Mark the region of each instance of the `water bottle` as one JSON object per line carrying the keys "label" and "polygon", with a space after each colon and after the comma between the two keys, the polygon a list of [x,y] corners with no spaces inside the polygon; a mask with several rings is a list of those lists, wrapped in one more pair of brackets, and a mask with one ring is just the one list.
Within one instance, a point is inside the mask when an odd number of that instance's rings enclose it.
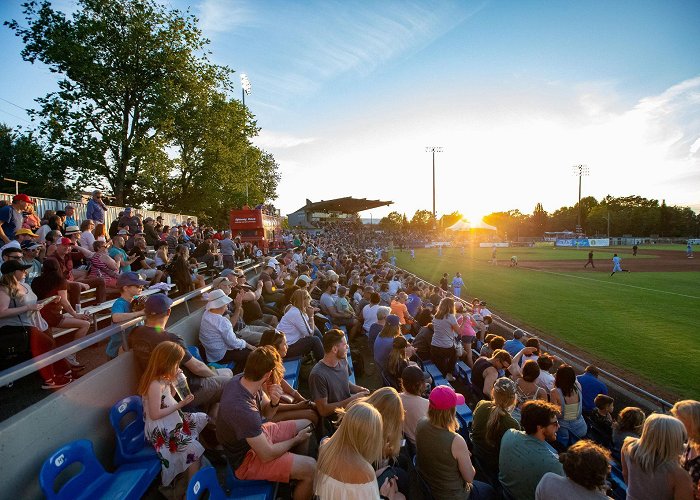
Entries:
{"label": "water bottle", "polygon": [[166,280],[167,284],[170,285],[172,284],[172,281],[171,276],[168,276]]}
{"label": "water bottle", "polygon": [[175,390],[180,399],[180,400],[184,400],[187,396],[191,394],[190,388],[189,388],[186,376],[182,371],[178,371],[174,385]]}

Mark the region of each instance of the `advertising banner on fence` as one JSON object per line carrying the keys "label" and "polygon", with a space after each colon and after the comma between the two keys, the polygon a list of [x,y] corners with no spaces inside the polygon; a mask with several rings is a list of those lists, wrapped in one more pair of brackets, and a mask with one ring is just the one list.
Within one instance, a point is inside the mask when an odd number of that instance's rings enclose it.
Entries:
{"label": "advertising banner on fence", "polygon": [[559,247],[589,247],[593,246],[598,247],[604,247],[609,246],[609,239],[605,238],[600,239],[576,238],[570,239],[557,239],[555,245]]}
{"label": "advertising banner on fence", "polygon": [[590,246],[601,247],[606,247],[610,246],[610,242],[609,238],[600,238],[598,239],[589,239],[589,244]]}
{"label": "advertising banner on fence", "polygon": [[543,241],[539,242],[535,242],[534,245],[536,247],[552,247],[556,244],[555,243],[554,241]]}
{"label": "advertising banner on fence", "polygon": [[484,242],[480,243],[480,248],[490,248],[495,247],[504,248],[509,247],[509,243],[507,242],[503,242],[491,243]]}

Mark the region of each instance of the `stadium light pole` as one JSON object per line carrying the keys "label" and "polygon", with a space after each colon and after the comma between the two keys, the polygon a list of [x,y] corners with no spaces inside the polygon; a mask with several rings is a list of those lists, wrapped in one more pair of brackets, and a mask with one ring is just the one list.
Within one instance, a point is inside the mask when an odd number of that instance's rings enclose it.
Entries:
{"label": "stadium light pole", "polygon": [[[245,98],[246,94],[250,94],[252,88],[249,80],[246,74],[242,73],[240,76],[241,87],[242,91],[242,102],[244,113],[244,128],[247,121],[246,112]],[[244,151],[244,170],[246,178],[246,206],[249,202],[248,175],[247,166],[247,147]]]}
{"label": "stadium light pole", "polygon": [[580,233],[582,231],[581,222],[581,207],[580,203],[581,199],[581,177],[589,175],[589,170],[587,166],[582,164],[580,165],[576,165],[572,167],[573,174],[578,177],[578,193],[577,228],[577,233]]}
{"label": "stadium light pole", "polygon": [[435,198],[436,200],[435,177],[435,154],[443,152],[443,147],[437,146],[426,146],[426,152],[432,152],[432,203],[433,225],[434,230],[436,226],[436,205]]}

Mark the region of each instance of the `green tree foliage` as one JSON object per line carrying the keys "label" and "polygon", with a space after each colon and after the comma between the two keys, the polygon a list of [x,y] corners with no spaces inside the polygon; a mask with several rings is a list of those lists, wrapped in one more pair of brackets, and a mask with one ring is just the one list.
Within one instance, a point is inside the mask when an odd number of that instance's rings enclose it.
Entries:
{"label": "green tree foliage", "polygon": [[386,216],[381,219],[380,224],[384,229],[391,230],[397,230],[402,228],[404,216],[402,216],[399,212],[393,211]]}
{"label": "green tree foliage", "polygon": [[[22,133],[14,131],[4,124],[0,124],[0,178],[6,177],[28,182],[27,188],[20,188],[21,191],[27,191],[39,197],[62,199],[69,199],[77,194],[70,186],[67,178],[65,166],[49,157],[40,142],[29,132]],[[3,191],[14,193],[14,186],[8,182]]]}
{"label": "green tree foliage", "polygon": [[279,181],[278,165],[271,155],[252,146],[249,141],[258,131],[254,121],[239,102],[228,98],[231,70],[208,62],[207,41],[198,28],[194,16],[167,8],[155,0],[79,0],[77,10],[70,17],[54,9],[49,2],[28,2],[24,4],[25,23],[14,21],[7,23],[24,42],[22,57],[29,62],[42,62],[59,75],[58,90],[38,99],[39,108],[33,112],[41,135],[50,146],[52,157],[73,168],[79,186],[106,188],[115,195],[117,204],[152,204],[157,208],[198,214],[212,220],[226,220],[225,212],[246,201],[246,185],[251,206],[272,199]]}
{"label": "green tree foliage", "polygon": [[461,220],[463,216],[459,211],[455,211],[450,214],[443,215],[440,219],[440,226],[443,228],[448,228]]}
{"label": "green tree foliage", "polygon": [[427,210],[417,210],[411,219],[410,224],[410,228],[417,230],[423,230],[432,229],[434,225],[435,219],[431,211]]}
{"label": "green tree foliage", "polygon": [[531,235],[535,235],[542,234],[546,231],[548,220],[548,214],[544,209],[541,203],[537,203],[535,207],[529,224],[528,233]]}

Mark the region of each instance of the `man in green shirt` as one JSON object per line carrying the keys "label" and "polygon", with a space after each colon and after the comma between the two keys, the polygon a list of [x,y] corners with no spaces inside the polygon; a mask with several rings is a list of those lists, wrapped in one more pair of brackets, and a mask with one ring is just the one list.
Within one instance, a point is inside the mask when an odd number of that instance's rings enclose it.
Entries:
{"label": "man in green shirt", "polygon": [[511,429],[507,430],[502,439],[499,457],[499,479],[505,490],[514,498],[521,500],[535,500],[535,490],[540,480],[545,473],[550,472],[564,476],[564,472],[556,451],[546,441],[555,441],[558,427],[558,407],[550,403],[540,400],[526,401],[521,409],[521,424],[524,432]]}

